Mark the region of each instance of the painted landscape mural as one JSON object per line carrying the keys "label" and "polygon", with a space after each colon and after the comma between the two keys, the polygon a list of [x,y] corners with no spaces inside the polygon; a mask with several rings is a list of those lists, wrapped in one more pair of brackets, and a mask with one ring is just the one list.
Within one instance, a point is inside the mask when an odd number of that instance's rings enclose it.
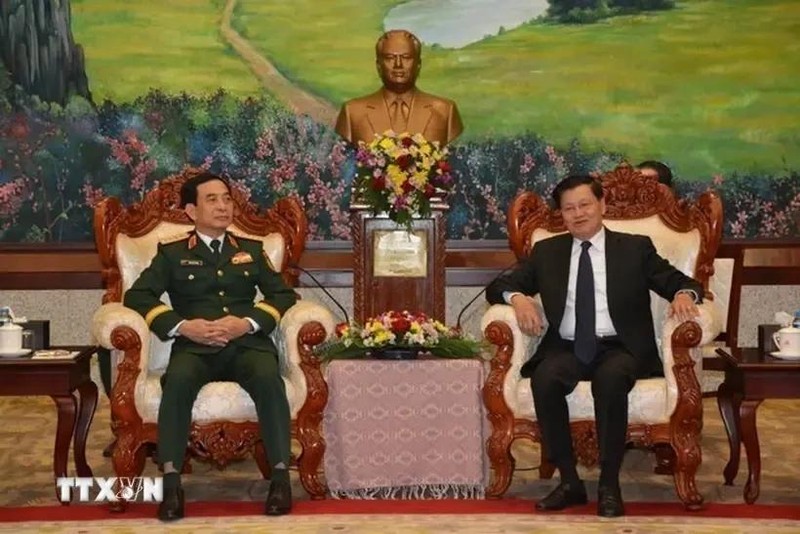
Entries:
{"label": "painted landscape mural", "polygon": [[106,194],[136,202],[156,182],[190,164],[226,175],[263,207],[288,194],[299,197],[308,212],[313,240],[348,240],[348,203],[354,168],[353,151],[332,130],[336,112],[343,101],[375,90],[379,85],[374,63],[374,42],[385,29],[406,28],[420,37],[424,46],[419,88],[457,101],[466,132],[452,145],[451,163],[458,181],[447,222],[450,239],[505,239],[505,212],[513,196],[525,189],[546,193],[567,173],[609,170],[623,161],[659,160],[672,167],[677,192],[688,199],[712,187],[721,193],[725,207],[725,235],[730,238],[800,237],[800,3],[792,0],[295,0],[0,0],[0,243],[61,243],[92,241],[91,207]]}

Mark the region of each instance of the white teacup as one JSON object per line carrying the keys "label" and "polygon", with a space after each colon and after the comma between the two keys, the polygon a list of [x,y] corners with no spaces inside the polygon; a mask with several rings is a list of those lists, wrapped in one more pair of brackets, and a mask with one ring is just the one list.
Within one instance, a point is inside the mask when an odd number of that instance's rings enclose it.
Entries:
{"label": "white teacup", "polygon": [[773,339],[776,346],[781,353],[788,355],[800,355],[800,328],[790,327],[786,327],[773,334]]}
{"label": "white teacup", "polygon": [[33,332],[29,330],[24,330],[21,326],[9,323],[0,327],[0,353],[5,353],[18,352],[24,349],[31,348]]}

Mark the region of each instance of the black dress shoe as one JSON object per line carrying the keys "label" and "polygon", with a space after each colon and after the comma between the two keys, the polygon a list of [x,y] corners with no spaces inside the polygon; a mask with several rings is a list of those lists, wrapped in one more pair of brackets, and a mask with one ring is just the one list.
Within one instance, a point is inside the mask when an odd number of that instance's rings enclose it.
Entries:
{"label": "black dress shoe", "polygon": [[271,516],[276,516],[288,514],[291,510],[292,505],[291,488],[290,483],[286,481],[273,480],[270,484],[268,495],[265,504],[265,514]]}
{"label": "black dress shoe", "polygon": [[549,494],[536,504],[536,510],[541,511],[554,511],[561,510],[568,507],[586,504],[588,501],[585,487],[583,482],[575,483],[571,484],[562,482]]}
{"label": "black dress shoe", "polygon": [[180,519],[184,517],[184,492],[182,486],[164,490],[163,499],[158,508],[158,519],[165,522]]}
{"label": "black dress shoe", "polygon": [[624,507],[619,486],[614,487],[598,487],[598,516],[605,517],[618,517],[624,515]]}

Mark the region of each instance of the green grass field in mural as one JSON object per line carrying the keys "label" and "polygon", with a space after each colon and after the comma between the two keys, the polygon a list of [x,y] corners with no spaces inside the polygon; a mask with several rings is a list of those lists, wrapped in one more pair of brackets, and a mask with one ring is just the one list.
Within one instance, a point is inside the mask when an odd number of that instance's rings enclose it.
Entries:
{"label": "green grass field in mural", "polygon": [[[621,17],[586,26],[531,24],[458,50],[426,49],[420,87],[454,98],[459,103],[467,128],[465,138],[533,131],[558,144],[577,137],[589,149],[603,148],[624,153],[633,159],[655,158],[670,161],[681,176],[700,177],[733,170],[774,172],[800,165],[795,149],[800,143],[800,45],[796,35],[800,6],[795,0],[685,0],[675,10],[644,16]],[[336,103],[373,89],[378,84],[372,62],[372,44],[382,25],[382,16],[396,1],[362,3],[346,0],[279,2],[241,0],[236,22],[246,36],[290,78]]]}
{"label": "green grass field in mural", "polygon": [[[670,162],[681,177],[698,178],[734,171],[776,172],[800,166],[796,148],[800,143],[800,44],[796,36],[800,16],[800,3],[793,0],[679,0],[677,9],[644,16],[620,17],[585,26],[530,24],[457,50],[426,48],[420,87],[457,100],[467,127],[464,140],[532,131],[561,146],[575,137],[589,150],[603,149],[626,154],[632,159],[656,158]],[[73,32],[85,49],[91,89],[97,99],[131,100],[155,86],[169,92],[207,93],[221,86],[239,97],[264,90],[242,60],[222,40],[219,27],[225,0],[174,0],[125,2],[121,0],[73,0]],[[343,100],[372,90],[379,85],[373,64],[373,45],[388,11],[403,0],[296,0],[291,2],[237,0],[231,25],[296,85],[326,98],[337,107]]]}
{"label": "green grass field in mural", "polygon": [[199,95],[215,91],[221,87],[238,97],[258,94],[263,88],[237,55],[220,40],[219,26],[224,0],[164,0],[160,1],[92,0],[72,0],[73,16],[72,27],[75,40],[84,47],[90,87],[96,100],[109,99],[119,102],[129,101],[146,93],[152,87],[171,93],[185,92]]}

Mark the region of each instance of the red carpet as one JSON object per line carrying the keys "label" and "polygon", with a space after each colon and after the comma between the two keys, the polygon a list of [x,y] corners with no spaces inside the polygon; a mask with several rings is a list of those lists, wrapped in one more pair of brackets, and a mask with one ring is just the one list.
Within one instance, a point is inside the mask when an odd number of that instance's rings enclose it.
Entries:
{"label": "red carpet", "polygon": [[[533,513],[533,501],[516,499],[478,501],[474,500],[422,500],[410,501],[388,500],[344,500],[296,501],[293,514],[488,514],[492,513],[523,514]],[[710,503],[700,512],[687,512],[679,503],[625,503],[627,516],[691,516],[700,517],[786,519],[800,520],[800,505],[759,505]],[[107,504],[59,506],[0,507],[0,522],[31,521],[80,521],[112,519],[154,518],[156,511],[156,504],[132,503],[125,514],[111,513]],[[187,502],[185,514],[189,517],[213,517],[259,515],[263,512],[263,502]],[[558,513],[562,515],[595,515],[595,503]]]}

